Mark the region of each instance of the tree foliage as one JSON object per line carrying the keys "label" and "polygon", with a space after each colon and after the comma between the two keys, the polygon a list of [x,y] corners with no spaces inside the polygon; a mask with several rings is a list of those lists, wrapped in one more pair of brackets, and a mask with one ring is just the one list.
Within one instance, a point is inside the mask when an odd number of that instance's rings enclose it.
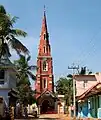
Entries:
{"label": "tree foliage", "polygon": [[27,63],[30,61],[30,56],[27,57],[27,59],[24,55],[20,55],[20,59],[15,61],[14,60],[15,67],[17,71],[17,78],[18,80],[17,85],[17,89],[19,92],[19,97],[23,104],[24,102],[25,104],[25,100],[27,104],[29,103],[30,105],[33,101],[34,99],[34,95],[33,97],[34,94],[34,90],[33,92],[30,86],[30,79],[31,77],[34,81],[36,77],[35,76],[32,72],[33,69],[33,72],[36,68],[36,66],[32,66]]}
{"label": "tree foliage", "polygon": [[34,93],[35,93],[28,84],[20,84],[17,88],[17,89],[19,93],[19,96],[18,94],[20,102],[24,104],[25,105],[34,103],[36,101],[34,97]]}
{"label": "tree foliage", "polygon": [[72,103],[73,95],[73,79],[71,78],[61,77],[63,78],[59,78],[59,79],[56,83],[56,89],[57,93],[65,96],[64,98],[65,100],[67,105],[70,105]]}
{"label": "tree foliage", "polygon": [[26,37],[27,33],[22,30],[18,29],[14,29],[14,23],[16,23],[16,19],[17,21],[18,17],[12,17],[8,14],[7,13],[5,8],[3,7],[5,6],[0,5],[0,58],[1,56],[5,56],[5,55],[9,57],[11,56],[10,49],[11,47],[19,54],[23,52],[23,53],[28,54],[29,54],[29,51],[28,50],[18,39],[19,36]]}
{"label": "tree foliage", "polygon": [[19,78],[19,82],[18,83],[22,82],[21,83],[23,82],[20,81],[24,79],[23,83],[24,81],[24,83],[25,85],[27,81],[28,84],[27,80],[28,80],[28,82],[30,77],[33,81],[34,79],[35,81],[36,77],[32,72],[32,69],[34,71],[37,67],[33,65],[29,65],[29,62],[31,57],[29,55],[27,58],[23,55],[20,55],[20,59],[15,61],[14,62],[16,68],[18,73],[17,77]]}

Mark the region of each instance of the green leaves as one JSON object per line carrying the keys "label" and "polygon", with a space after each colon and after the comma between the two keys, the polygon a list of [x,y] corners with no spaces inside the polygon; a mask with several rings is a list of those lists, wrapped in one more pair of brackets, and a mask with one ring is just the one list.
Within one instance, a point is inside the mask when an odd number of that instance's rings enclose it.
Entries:
{"label": "green leaves", "polygon": [[30,77],[32,80],[36,80],[36,76],[29,71],[27,71],[27,73]]}
{"label": "green leaves", "polygon": [[28,61],[30,60],[28,55],[27,59],[25,56],[21,55],[20,54],[20,59],[15,62],[15,64],[18,70],[19,74],[21,74],[21,75],[25,74],[25,76],[29,77],[34,80],[36,80],[36,76],[31,72],[31,70],[35,70],[36,68],[36,66],[28,65]]}
{"label": "green leaves", "polygon": [[5,14],[6,14],[6,11],[3,5],[0,5],[0,13]]}
{"label": "green leaves", "polygon": [[32,66],[29,65],[28,62],[30,59],[29,55],[28,57],[24,57],[26,56],[20,54],[20,59],[15,61],[14,60],[15,67],[18,73],[17,76],[18,80],[17,84],[17,88],[19,92],[19,97],[21,102],[25,104],[24,101],[25,103],[25,99],[26,100],[26,104],[30,103],[31,105],[34,100],[33,96],[34,92],[31,90],[30,83],[30,79],[29,81],[30,78],[34,80],[36,79],[35,75],[31,72]]}
{"label": "green leaves", "polygon": [[0,54],[4,56],[6,53],[6,56],[10,57],[11,55],[9,51],[9,48],[7,43],[3,43],[5,44],[1,44],[0,47]]}
{"label": "green leaves", "polygon": [[[17,80],[18,78],[17,84],[17,88],[19,92],[20,99],[23,101],[27,99],[28,101],[28,96],[32,96],[31,88],[30,87],[30,83],[29,79],[32,78],[34,80],[35,80],[35,76],[31,71],[33,68],[35,71],[35,66],[29,66],[28,63],[29,59],[30,61],[30,57],[27,57],[27,58],[23,55],[29,56],[29,51],[26,46],[25,46],[19,41],[18,37],[26,37],[27,35],[28,34],[24,31],[19,29],[14,29],[14,25],[16,22],[18,18],[18,17],[15,16],[13,17],[7,13],[4,7],[5,6],[0,5],[0,59],[1,57],[1,56],[5,56],[5,55],[9,57],[11,56],[10,51],[11,46],[17,53],[20,57],[20,59],[14,62],[15,66],[15,67],[17,71]],[[24,54],[24,55],[21,54],[25,53]]]}
{"label": "green leaves", "polygon": [[72,78],[70,79],[63,77],[65,78],[61,77],[63,78],[59,78],[59,79],[56,83],[56,90],[58,94],[65,95],[65,98],[64,99],[66,100],[66,104],[69,105],[71,104],[73,95],[73,82]]}
{"label": "green leaves", "polygon": [[20,55],[21,51],[22,52],[26,54],[29,54],[29,50],[17,39],[13,37],[13,39],[10,39],[9,42],[13,49],[15,49],[18,54]]}
{"label": "green leaves", "polygon": [[27,33],[19,29],[13,29],[9,32],[16,36],[20,36],[25,37],[27,36]]}
{"label": "green leaves", "polygon": [[[27,36],[27,33],[22,30],[19,29],[14,29],[14,26],[13,25],[14,25],[14,23],[16,23],[17,20],[19,18],[15,16],[14,17],[11,17],[12,16],[6,13],[6,11],[5,9],[4,6],[0,5],[0,38],[2,38],[2,44],[0,44],[2,46],[1,49],[4,49],[4,47],[3,47],[4,43],[8,44],[8,46],[9,48],[12,47],[13,49],[15,49],[16,52],[17,52],[18,55],[20,55],[21,53],[24,53],[24,54],[29,54],[29,52],[28,49],[18,39],[19,36],[21,36],[21,37],[26,37]],[[10,53],[9,49],[5,46],[6,51],[8,51],[8,52],[5,52],[5,54],[7,54]],[[0,54],[0,56],[4,55],[4,54]],[[5,50],[1,50],[1,51],[5,51]],[[4,52],[1,52],[1,53],[4,53]],[[8,43],[10,43],[9,45]],[[10,57],[10,55],[9,56]],[[8,41],[9,41],[9,42]]]}
{"label": "green leaves", "polygon": [[2,34],[2,37],[8,35],[9,31],[9,30],[12,25],[8,16],[4,14],[0,13],[0,37]]}
{"label": "green leaves", "polygon": [[12,24],[16,23],[17,19],[20,19],[18,17],[14,16],[15,17],[11,18],[11,22]]}

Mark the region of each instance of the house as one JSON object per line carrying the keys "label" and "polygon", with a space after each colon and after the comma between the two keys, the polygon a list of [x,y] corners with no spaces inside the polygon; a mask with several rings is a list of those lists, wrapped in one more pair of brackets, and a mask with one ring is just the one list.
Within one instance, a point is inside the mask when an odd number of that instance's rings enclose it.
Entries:
{"label": "house", "polygon": [[86,91],[81,95],[78,97],[77,96],[78,104],[78,116],[81,117],[86,117],[93,118],[91,117],[96,118],[101,118],[100,114],[101,116],[101,82],[100,82],[96,84]]}
{"label": "house", "polygon": [[89,75],[75,75],[76,83],[76,88],[77,92],[76,96],[78,105],[77,108],[77,113],[78,117],[92,117],[97,118],[97,117],[99,118],[100,113],[101,115],[100,111],[101,105],[101,88],[100,90],[101,84],[101,73],[95,73],[97,74]]}
{"label": "house", "polygon": [[17,83],[16,76],[16,72],[14,68],[14,66],[7,57],[2,57],[0,63],[0,96],[2,96],[4,100],[7,105],[9,104],[9,98],[8,93],[11,89],[12,88],[16,88],[16,81]]}
{"label": "house", "polygon": [[[97,78],[99,77],[95,77],[99,75],[94,74],[90,74],[92,75],[75,75],[76,85],[76,89],[77,91],[76,96],[80,96],[82,94],[87,90],[97,83],[97,82],[101,81]],[[101,78],[101,75],[100,76]]]}

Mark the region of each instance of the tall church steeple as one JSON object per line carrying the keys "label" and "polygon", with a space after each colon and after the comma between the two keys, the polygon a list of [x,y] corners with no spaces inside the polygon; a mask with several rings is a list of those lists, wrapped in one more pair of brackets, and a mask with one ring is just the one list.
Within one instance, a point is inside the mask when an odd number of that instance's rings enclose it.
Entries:
{"label": "tall church steeple", "polygon": [[44,16],[43,17],[41,30],[40,37],[39,51],[38,54],[41,55],[46,56],[47,54],[47,56],[52,54],[49,53],[51,53],[49,41],[49,37],[47,25],[46,16],[46,12],[44,7]]}
{"label": "tall church steeple", "polygon": [[49,40],[49,36],[47,27],[46,16],[45,7],[44,9],[44,13],[42,21],[42,25],[41,30],[40,39],[38,51],[37,63],[37,67],[38,67],[36,79],[37,79],[35,85],[36,91],[40,93],[40,94],[44,91],[52,91],[52,92],[54,91],[54,87],[53,74],[53,69],[51,51]]}

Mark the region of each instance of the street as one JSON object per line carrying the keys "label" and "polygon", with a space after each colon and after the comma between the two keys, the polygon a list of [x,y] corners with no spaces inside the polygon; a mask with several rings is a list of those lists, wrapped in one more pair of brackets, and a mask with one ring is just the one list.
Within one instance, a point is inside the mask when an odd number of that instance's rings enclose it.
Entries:
{"label": "street", "polygon": [[34,120],[55,120],[59,119],[59,115],[57,114],[41,114],[43,115],[39,115],[41,116],[37,119],[34,118]]}
{"label": "street", "polygon": [[31,119],[34,120],[59,120],[55,118],[42,118],[44,119],[40,118],[38,119]]}
{"label": "street", "polygon": [[[42,116],[41,114],[39,118],[33,118],[29,120],[65,120],[62,118],[65,118],[57,114],[42,114]],[[16,119],[14,120],[18,120],[20,119]],[[25,119],[21,119],[19,120],[23,120]]]}
{"label": "street", "polygon": [[17,120],[61,120],[58,118],[35,118],[37,119],[33,118],[31,119],[14,119]]}
{"label": "street", "polygon": [[39,119],[44,120],[45,119],[46,120],[50,120],[48,119],[52,120],[56,120],[60,119],[63,120],[63,119],[65,115],[57,114],[43,114],[41,115],[40,115]]}

